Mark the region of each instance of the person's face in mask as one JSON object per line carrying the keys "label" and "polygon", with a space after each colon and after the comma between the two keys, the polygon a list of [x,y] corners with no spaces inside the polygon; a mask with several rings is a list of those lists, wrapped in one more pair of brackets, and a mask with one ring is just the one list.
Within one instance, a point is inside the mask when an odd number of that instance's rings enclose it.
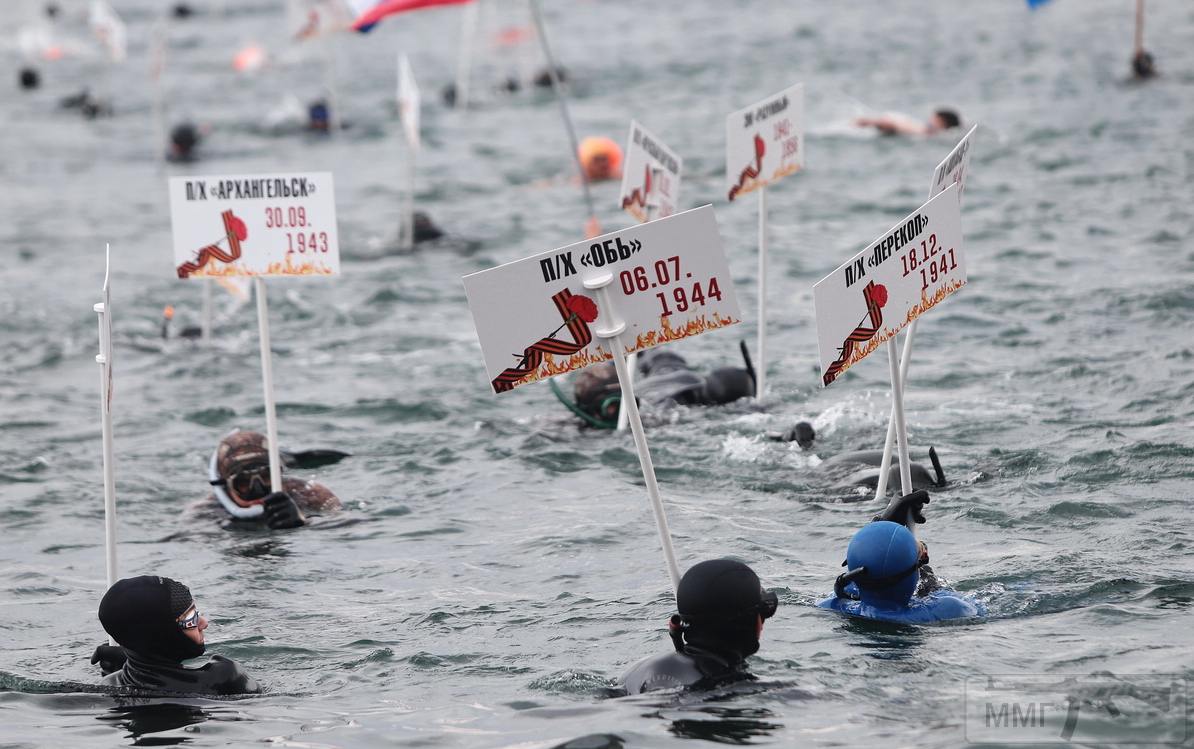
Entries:
{"label": "person's face in mask", "polygon": [[182,631],[186,636],[197,644],[203,645],[205,641],[204,631],[208,626],[208,621],[204,617],[200,615],[195,604],[193,604],[177,618],[176,622]]}

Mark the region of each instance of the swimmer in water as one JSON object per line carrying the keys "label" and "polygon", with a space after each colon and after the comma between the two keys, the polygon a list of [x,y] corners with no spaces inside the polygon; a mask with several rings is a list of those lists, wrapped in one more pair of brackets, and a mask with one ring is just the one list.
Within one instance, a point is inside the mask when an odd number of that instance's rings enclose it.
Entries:
{"label": "swimmer in water", "polygon": [[1155,77],[1157,73],[1153,56],[1147,51],[1141,49],[1132,56],[1131,65],[1133,76],[1136,80],[1146,80]]}
{"label": "swimmer in water", "polygon": [[[338,512],[342,507],[340,500],[325,486],[315,481],[299,479],[283,475],[283,491],[271,492],[268,445],[265,436],[256,432],[235,430],[222,439],[209,460],[209,480],[213,493],[207,505],[218,504],[234,522],[260,523],[274,530],[293,528],[308,524],[312,516]],[[298,453],[282,452],[283,466],[311,468],[336,462],[347,457],[346,453],[333,450],[314,450]]]}
{"label": "swimmer in water", "polygon": [[215,655],[203,666],[188,669],[182,662],[204,655],[208,620],[201,615],[187,586],[169,578],[154,576],[143,576],[119,580],[103,595],[98,614],[103,627],[119,646],[100,645],[90,660],[101,665],[102,683],[126,691],[205,695],[258,694],[262,688],[234,661]]}
{"label": "swimmer in water", "polygon": [[849,543],[844,564],[848,569],[835,582],[833,596],[819,603],[819,607],[835,610],[852,617],[897,623],[918,624],[986,616],[986,607],[981,603],[947,588],[927,564],[929,560],[927,546],[917,541],[910,528],[914,524],[924,523],[923,506],[930,501],[926,491],[917,491],[899,498],[869,524],[857,532]]}
{"label": "swimmer in water", "polygon": [[175,126],[170,132],[167,156],[168,161],[176,163],[189,163],[195,161],[197,157],[195,150],[203,138],[200,131],[194,124],[188,122],[184,122]]}
{"label": "swimmer in water", "polygon": [[[755,374],[746,349],[743,343],[744,368],[725,367],[716,369],[706,375],[699,374],[679,355],[663,349],[652,349],[640,354],[633,389],[638,400],[656,407],[723,405],[745,397],[753,397],[755,390]],[[607,362],[576,373],[573,391],[574,402],[567,401],[557,387],[553,389],[564,404],[590,425],[600,428],[615,428],[620,407],[621,391],[613,362]]]}
{"label": "swimmer in water", "polygon": [[934,112],[925,123],[920,123],[906,117],[895,115],[884,115],[877,117],[859,117],[853,123],[859,127],[873,127],[884,135],[930,136],[960,126],[961,121],[957,112],[951,109],[939,109]]}
{"label": "swimmer in water", "polygon": [[756,574],[745,564],[727,558],[697,563],[682,576],[677,592],[677,613],[670,618],[669,631],[675,652],[647,658],[633,666],[622,678],[621,683],[628,695],[662,689],[685,688],[705,689],[754,678],[747,670],[746,658],[758,651],[764,621],[775,614],[779,600],[774,592],[764,591]]}
{"label": "swimmer in water", "polygon": [[36,69],[28,67],[20,68],[18,75],[18,80],[20,88],[24,90],[36,90],[40,85],[40,75]]}
{"label": "swimmer in water", "polygon": [[[875,489],[881,472],[882,458],[882,450],[860,450],[838,454],[825,459],[817,468],[824,470],[832,470],[843,467],[854,468],[853,472],[842,481],[843,485]],[[934,448],[930,446],[928,456],[933,468],[932,473],[921,463],[913,462],[909,464],[909,469],[913,490],[942,487],[946,485],[946,480],[942,465]],[[889,470],[887,486],[899,488],[901,482],[898,458],[893,457]]]}

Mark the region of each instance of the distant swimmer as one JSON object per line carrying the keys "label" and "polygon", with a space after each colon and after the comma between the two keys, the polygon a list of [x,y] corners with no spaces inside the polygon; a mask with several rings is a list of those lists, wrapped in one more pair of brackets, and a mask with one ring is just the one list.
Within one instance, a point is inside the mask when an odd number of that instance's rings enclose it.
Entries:
{"label": "distant swimmer", "polygon": [[617,143],[608,137],[588,136],[581,141],[578,148],[578,156],[587,179],[592,182],[620,179],[623,156],[622,150]]}
{"label": "distant swimmer", "polygon": [[1157,73],[1153,56],[1142,48],[1133,55],[1131,62],[1132,73],[1135,79],[1140,80],[1146,80],[1155,77]]}
{"label": "distant swimmer", "polygon": [[123,691],[199,695],[227,695],[260,693],[262,688],[234,661],[214,654],[204,666],[192,668],[184,666],[182,662],[204,655],[208,620],[201,615],[187,586],[169,578],[154,576],[143,576],[119,580],[104,594],[98,613],[101,625],[119,646],[100,645],[90,659],[101,666],[103,684],[119,688]]}
{"label": "distant swimmer", "polygon": [[444,236],[444,232],[436,225],[428,214],[422,211],[415,211],[413,217],[413,239],[416,244],[435,240]]}
{"label": "distant swimmer", "polygon": [[168,161],[179,163],[189,163],[197,160],[196,150],[202,139],[202,134],[199,128],[189,122],[184,122],[175,126],[170,132],[167,156]]}
{"label": "distant swimmer", "polygon": [[[843,484],[876,488],[881,471],[882,450],[862,450],[837,454],[826,459],[817,467],[822,470],[853,469],[852,473],[845,477]],[[930,447],[927,455],[934,471],[929,471],[922,463],[910,462],[909,469],[913,490],[945,486],[946,479],[942,465],[934,448]],[[887,487],[900,487],[900,477],[898,461],[894,456],[889,470]]]}
{"label": "distant swimmer", "polygon": [[901,115],[884,115],[877,117],[859,117],[853,122],[856,126],[874,128],[883,135],[899,135],[922,136],[932,135],[960,126],[961,120],[957,112],[951,109],[938,109],[923,123]]}
{"label": "distant swimmer", "polygon": [[[532,82],[535,87],[544,88],[549,88],[553,87],[553,80],[551,68],[547,67],[538,71],[532,78]],[[555,70],[556,77],[561,84],[567,82],[568,76],[566,69],[561,66],[557,66]]]}
{"label": "distant swimmer", "polygon": [[[338,512],[342,507],[340,500],[325,486],[315,481],[282,476],[283,491],[270,492],[269,454],[266,437],[258,432],[235,430],[222,439],[209,460],[208,475],[213,494],[207,504],[217,503],[234,522],[259,523],[275,530],[299,527],[308,524],[312,516]],[[337,462],[349,454],[335,450],[312,450],[304,452],[282,452],[283,466],[310,468]]]}
{"label": "distant swimmer", "polygon": [[67,109],[78,109],[83,116],[88,119],[95,119],[112,115],[113,111],[109,103],[92,95],[89,89],[84,88],[80,93],[62,98],[59,103],[60,107]]}
{"label": "distant swimmer", "polygon": [[[679,406],[706,406],[723,405],[745,397],[753,397],[755,389],[755,375],[744,345],[745,368],[726,367],[718,368],[705,375],[694,370],[683,357],[665,349],[651,349],[640,354],[634,385],[635,395],[640,401],[659,408]],[[574,375],[573,401],[568,401],[556,387],[552,387],[559,398],[589,425],[604,428],[615,428],[621,401],[621,390],[613,362],[607,362],[586,369]]]}
{"label": "distant swimmer", "polygon": [[327,102],[323,100],[318,100],[308,104],[308,114],[307,129],[314,132],[327,133],[330,129],[330,108]]}
{"label": "distant swimmer", "polygon": [[36,69],[28,67],[20,68],[18,75],[18,81],[19,85],[22,90],[34,90],[39,88],[41,80],[40,75]]}
{"label": "distant swimmer", "polygon": [[767,434],[767,438],[775,441],[792,442],[796,442],[800,448],[806,450],[812,447],[814,443],[816,435],[815,430],[811,424],[805,421],[800,421],[792,427],[782,432],[771,432]]}
{"label": "distant swimmer", "polygon": [[844,564],[848,570],[836,579],[833,596],[819,603],[819,607],[834,610],[853,617],[890,622],[916,624],[986,616],[986,607],[980,602],[946,588],[929,567],[928,547],[918,542],[907,526],[925,522],[923,506],[930,501],[927,492],[918,491],[897,499],[881,514],[855,534],[849,543]]}
{"label": "distant swimmer", "polygon": [[775,614],[779,600],[774,592],[764,591],[756,574],[745,564],[727,558],[698,563],[688,570],[681,579],[677,593],[677,613],[670,618],[669,631],[675,652],[647,658],[633,666],[622,678],[621,682],[628,695],[663,689],[689,688],[704,689],[755,678],[747,669],[746,658],[757,652],[764,622]]}

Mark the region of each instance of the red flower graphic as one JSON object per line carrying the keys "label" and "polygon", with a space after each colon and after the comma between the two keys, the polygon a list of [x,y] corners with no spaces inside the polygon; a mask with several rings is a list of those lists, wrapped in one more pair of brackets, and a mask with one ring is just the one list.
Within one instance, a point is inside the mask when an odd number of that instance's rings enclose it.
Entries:
{"label": "red flower graphic", "polygon": [[243,221],[237,217],[231,216],[229,224],[239,241],[246,241],[248,234],[247,227]]}
{"label": "red flower graphic", "polygon": [[598,316],[598,309],[595,303],[588,297],[581,295],[575,295],[567,300],[566,306],[571,313],[581,319],[586,323],[591,323],[595,321]]}
{"label": "red flower graphic", "polygon": [[872,293],[872,297],[878,306],[881,307],[885,306],[888,300],[888,292],[884,285],[876,284]]}

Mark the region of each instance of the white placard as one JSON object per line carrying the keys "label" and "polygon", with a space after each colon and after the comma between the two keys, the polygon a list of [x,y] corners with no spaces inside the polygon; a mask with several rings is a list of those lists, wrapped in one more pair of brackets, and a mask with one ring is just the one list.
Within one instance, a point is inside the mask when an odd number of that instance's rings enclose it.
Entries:
{"label": "white placard", "polygon": [[608,324],[598,309],[596,294],[585,289],[583,282],[612,272],[609,294],[618,318],[627,325],[621,337],[626,354],[738,323],[740,314],[712,206],[703,206],[661,220],[649,222],[466,276],[463,280],[478,334],[488,377],[496,393],[612,359],[608,342],[597,338],[596,330]]}
{"label": "white placard", "polygon": [[175,266],[179,278],[204,278],[268,276],[326,276],[340,273],[336,216],[332,174],[323,173],[177,177],[169,179],[169,185]]}
{"label": "white placard", "polygon": [[823,385],[827,386],[851,366],[864,358],[911,322],[965,285],[967,279],[963,251],[957,186],[951,185],[814,286],[814,301]]}
{"label": "white placard", "polygon": [[402,53],[399,57],[398,70],[398,86],[397,99],[402,123],[407,141],[412,149],[418,150],[420,146],[420,109],[421,105],[420,92],[416,82],[408,58]]}
{"label": "white placard", "polygon": [[620,198],[621,207],[641,222],[648,220],[647,209],[648,203],[654,208],[650,219],[662,218],[675,214],[681,180],[682,160],[655,136],[632,119],[627,144]]}
{"label": "white placard", "polygon": [[760,187],[771,184],[800,170],[804,163],[803,96],[803,84],[796,84],[749,107],[730,114],[726,121],[726,163],[728,199],[732,201]]}
{"label": "white placard", "polygon": [[975,124],[958,143],[946,158],[938,164],[934,172],[930,189],[930,198],[934,197],[955,182],[958,186],[958,198],[960,203],[963,197],[970,158],[971,139],[979,125]]}

